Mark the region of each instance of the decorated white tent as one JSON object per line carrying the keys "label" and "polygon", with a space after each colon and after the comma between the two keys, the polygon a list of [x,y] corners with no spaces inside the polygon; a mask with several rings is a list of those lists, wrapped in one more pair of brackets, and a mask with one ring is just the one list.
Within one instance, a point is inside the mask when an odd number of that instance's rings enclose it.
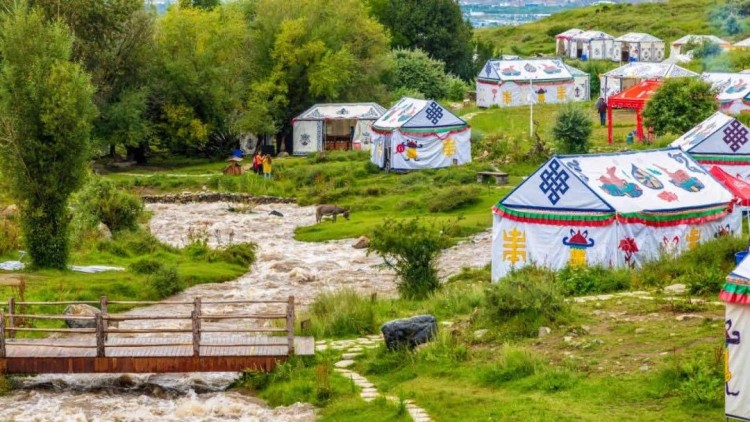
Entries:
{"label": "decorated white tent", "polygon": [[741,214],[733,205],[733,195],[687,154],[677,148],[593,155],[554,156],[493,207],[492,279],[496,281],[513,269],[532,264],[558,269],[568,266],[597,265],[619,267],[634,267],[661,254],[677,254],[706,240],[725,234],[739,234],[741,227]]}
{"label": "decorated white tent", "polygon": [[724,358],[725,366],[724,377],[725,415],[728,420],[750,421],[750,260],[746,256],[728,276],[719,296],[721,300],[725,302],[725,337]]}
{"label": "decorated white tent", "polygon": [[373,124],[373,145],[371,151],[371,161],[380,167],[389,170],[403,171],[445,167],[471,162],[470,125],[433,100],[423,100],[404,97]]}
{"label": "decorated white tent", "polygon": [[688,51],[683,50],[687,44],[700,44],[705,41],[719,45],[723,50],[728,51],[731,47],[731,43],[713,35],[686,35],[681,38],[671,43],[671,48],[670,55],[678,56],[686,54]]}
{"label": "decorated white tent", "polygon": [[371,135],[370,128],[373,122],[382,116],[385,111],[383,107],[375,103],[340,103],[336,104],[316,104],[293,119],[293,155],[305,155],[313,152],[325,150],[354,149],[369,149],[371,142]]}
{"label": "decorated white tent", "polygon": [[477,77],[477,106],[481,107],[500,106],[517,106],[532,103],[556,103],[576,101],[584,101],[589,99],[589,74],[563,64],[561,60],[545,59],[524,59],[522,60],[489,60]]}
{"label": "decorated white tent", "polygon": [[739,49],[745,49],[750,48],[750,38],[747,38],[734,44],[733,47]]}
{"label": "decorated white tent", "polygon": [[628,33],[616,38],[614,41],[613,51],[611,59],[616,62],[628,62],[632,61],[645,62],[661,62],[665,57],[665,44],[663,40],[649,34],[643,33]]}
{"label": "decorated white tent", "polygon": [[600,76],[600,96],[605,98],[632,87],[645,80],[650,79],[660,79],[682,77],[698,77],[697,73],[688,70],[674,64],[664,63],[651,63],[633,62],[614,69]]}
{"label": "decorated white tent", "polygon": [[704,167],[718,166],[731,175],[746,181],[750,181],[750,129],[735,118],[719,112],[717,112],[711,116],[673,142],[671,146],[680,148],[688,153]]}
{"label": "decorated white tent", "polygon": [[728,114],[737,114],[750,112],[750,74],[746,73],[714,73],[706,72],[701,75],[701,79],[711,84],[713,88],[717,93],[717,100],[721,111]]}
{"label": "decorated white tent", "polygon": [[555,36],[556,42],[556,54],[559,56],[567,56],[570,48],[570,44],[573,36],[579,35],[585,31],[575,28],[573,28],[558,34]]}
{"label": "decorated white tent", "polygon": [[585,31],[576,35],[572,36],[569,46],[568,53],[568,57],[584,60],[606,60],[611,59],[613,51],[614,38],[610,35],[600,31]]}

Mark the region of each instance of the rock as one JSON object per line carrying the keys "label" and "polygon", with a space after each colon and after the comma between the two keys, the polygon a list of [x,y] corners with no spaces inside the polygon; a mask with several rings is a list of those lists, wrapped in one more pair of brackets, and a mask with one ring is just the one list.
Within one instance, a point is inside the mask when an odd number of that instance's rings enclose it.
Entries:
{"label": "rock", "polygon": [[474,331],[473,336],[477,340],[482,338],[486,335],[489,330],[487,329],[482,329]]}
{"label": "rock", "polygon": [[677,283],[679,284],[674,284],[664,287],[664,293],[666,293],[674,295],[682,295],[686,293],[687,292],[687,288],[685,284]]}
{"label": "rock", "polygon": [[636,328],[635,330],[635,334],[642,334],[646,333],[646,332],[645,328]]}
{"label": "rock", "polygon": [[108,226],[104,223],[100,222],[97,227],[97,233],[99,234],[100,238],[107,240],[111,240],[112,238],[112,234]]}
{"label": "rock", "polygon": [[269,215],[272,215],[280,217],[284,217],[284,216],[281,212],[274,210],[273,210],[269,212]]}
{"label": "rock", "polygon": [[362,236],[356,240],[352,247],[356,249],[365,249],[369,247],[370,245],[370,240],[367,236]]}
{"label": "rock", "polygon": [[551,329],[548,327],[543,327],[540,327],[538,331],[538,337],[541,338],[542,338],[551,333]]}
{"label": "rock", "polygon": [[289,272],[289,277],[293,280],[300,283],[308,283],[316,280],[316,276],[309,271],[298,267],[296,267]]}
{"label": "rock", "polygon": [[573,337],[571,336],[565,336],[563,339],[564,342],[567,343],[571,343],[573,341]]}
{"label": "rock", "polygon": [[437,323],[434,315],[419,315],[411,318],[401,319],[390,321],[383,325],[381,329],[386,345],[389,350],[395,350],[404,347],[412,349],[418,345],[429,341],[434,338],[437,333]]}
{"label": "rock", "polygon": [[704,319],[704,317],[700,315],[692,314],[685,314],[681,315],[678,315],[675,319],[678,321],[683,321],[691,319]]}
{"label": "rock", "polygon": [[[72,316],[89,316],[94,317],[100,310],[87,304],[73,304],[67,306],[62,314]],[[66,319],[65,322],[69,328],[96,328],[96,324],[94,319],[89,320],[73,319]]]}
{"label": "rock", "polygon": [[6,218],[12,218],[16,217],[18,213],[18,209],[16,205],[15,204],[11,204],[2,211],[2,216]]}
{"label": "rock", "polygon": [[351,366],[354,365],[355,362],[352,360],[343,360],[335,363],[334,366],[338,368],[346,368]]}
{"label": "rock", "polygon": [[647,365],[642,365],[639,369],[642,371],[647,371],[649,370],[649,366]]}

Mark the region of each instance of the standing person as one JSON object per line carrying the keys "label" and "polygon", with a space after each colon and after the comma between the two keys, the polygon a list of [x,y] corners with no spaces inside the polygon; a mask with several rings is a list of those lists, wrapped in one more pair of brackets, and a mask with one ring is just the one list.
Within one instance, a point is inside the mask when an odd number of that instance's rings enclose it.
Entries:
{"label": "standing person", "polygon": [[261,151],[258,151],[253,158],[253,170],[256,174],[261,175],[262,173],[262,168],[263,158],[260,152]]}
{"label": "standing person", "polygon": [[263,159],[262,164],[263,175],[264,177],[269,179],[271,178],[272,166],[272,159],[270,155],[271,154],[266,154]]}
{"label": "standing person", "polygon": [[600,123],[602,127],[605,126],[606,122],[607,104],[603,97],[599,97],[598,101],[597,102],[596,107],[598,111],[600,119]]}

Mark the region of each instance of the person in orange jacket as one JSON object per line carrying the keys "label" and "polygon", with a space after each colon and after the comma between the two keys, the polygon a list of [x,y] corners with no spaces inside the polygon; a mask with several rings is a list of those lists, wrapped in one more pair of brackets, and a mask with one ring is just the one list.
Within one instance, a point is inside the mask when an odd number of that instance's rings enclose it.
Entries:
{"label": "person in orange jacket", "polygon": [[253,158],[253,160],[252,164],[253,170],[256,174],[260,175],[262,174],[262,170],[263,158],[260,152],[261,151],[258,151]]}

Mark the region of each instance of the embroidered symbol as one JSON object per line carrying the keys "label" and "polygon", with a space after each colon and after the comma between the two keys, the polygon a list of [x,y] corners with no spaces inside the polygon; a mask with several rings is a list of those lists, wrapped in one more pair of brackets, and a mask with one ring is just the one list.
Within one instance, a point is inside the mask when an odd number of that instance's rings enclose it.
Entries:
{"label": "embroidered symbol", "polygon": [[565,193],[569,190],[569,186],[567,183],[570,177],[566,171],[562,169],[560,163],[554,159],[549,165],[540,175],[542,181],[539,186],[540,190],[544,193],[552,204],[556,205]]}
{"label": "embroidered symbol", "polygon": [[435,102],[432,102],[426,111],[426,115],[427,119],[431,121],[433,124],[437,124],[443,116],[443,112],[441,107]]}

